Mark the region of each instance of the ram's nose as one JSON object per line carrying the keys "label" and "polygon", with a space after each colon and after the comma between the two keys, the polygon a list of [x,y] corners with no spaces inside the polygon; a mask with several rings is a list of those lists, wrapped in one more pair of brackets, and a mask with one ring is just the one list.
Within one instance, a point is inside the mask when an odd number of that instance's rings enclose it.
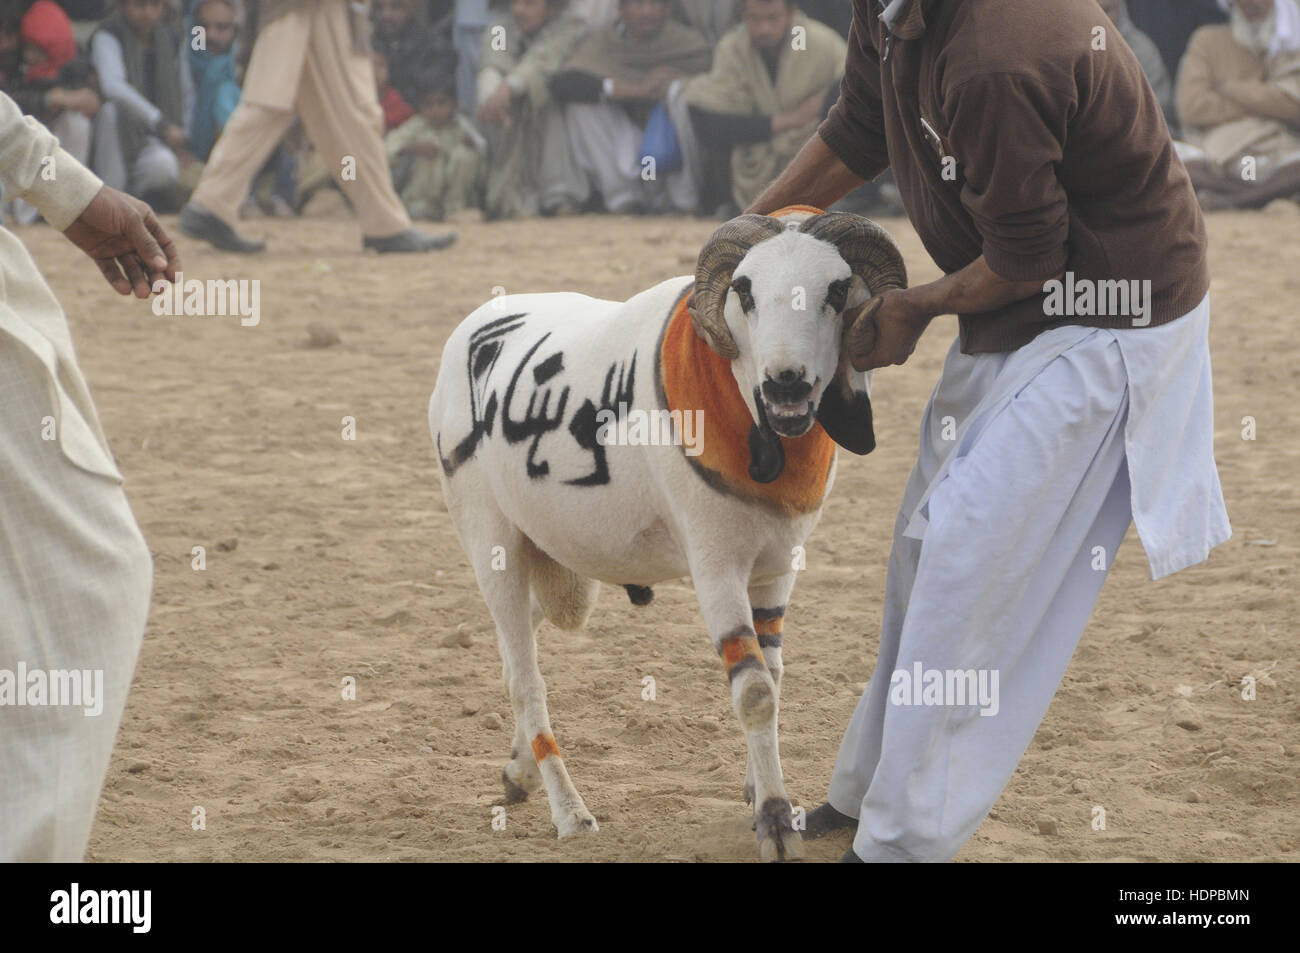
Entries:
{"label": "ram's nose", "polygon": [[785,405],[794,404],[807,399],[814,386],[807,380],[804,369],[787,368],[780,371],[774,376],[767,374],[761,386],[764,397],[773,403]]}

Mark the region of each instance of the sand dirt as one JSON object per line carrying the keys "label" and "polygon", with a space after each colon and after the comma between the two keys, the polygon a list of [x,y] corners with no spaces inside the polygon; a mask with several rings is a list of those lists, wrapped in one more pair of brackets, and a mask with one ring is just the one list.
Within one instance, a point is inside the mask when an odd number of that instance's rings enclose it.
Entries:
{"label": "sand dirt", "polygon": [[[743,800],[744,742],[687,580],[657,587],[654,605],[636,610],[621,591],[605,588],[586,632],[571,635],[543,626],[540,651],[556,734],[576,783],[602,827],[597,835],[557,842],[543,797],[508,809],[504,832],[491,827],[512,724],[490,620],[441,502],[425,416],[443,342],[455,324],[494,292],[573,290],[621,300],[668,276],[689,273],[711,222],[600,217],[464,226],[454,249],[428,257],[360,255],[358,228],[340,213],[304,221],[247,223],[273,250],[246,260],[182,240],[186,277],[261,279],[261,325],[242,328],[237,317],[157,317],[148,304],[111,295],[94,268],[44,226],[21,231],[62,302],[156,565],[153,613],[91,842],[91,860],[756,860],[757,854]],[[1300,212],[1285,205],[1267,212],[1211,215],[1217,456],[1236,535],[1205,564],[1153,584],[1132,529],[1056,699],[1014,777],[958,860],[1295,860],[1300,726],[1295,643],[1300,531],[1296,238]],[[956,324],[948,317],[934,325],[907,366],[879,372],[873,392],[878,450],[864,459],[841,453],[839,475],[787,614],[781,735],[784,771],[794,803],[811,808],[822,800],[843,729],[875,662],[888,546],[898,500],[915,451],[917,422]],[[905,251],[914,282],[938,276],[905,220],[885,220]],[[838,858],[848,837],[808,844],[810,859]],[[310,324],[338,333],[337,346],[308,347]],[[1240,681],[1258,675],[1258,699],[1242,700]],[[341,700],[340,680],[356,676],[357,700]],[[192,570],[192,547],[206,546],[206,570]],[[657,680],[656,701],[641,700],[644,675]],[[1255,417],[1258,439],[1242,440],[1244,416]],[[343,417],[355,417],[357,440],[342,440]],[[191,830],[193,807],[205,809],[207,830]],[[1094,806],[1106,809],[1106,831],[1091,829]],[[1056,835],[1038,833],[1041,815],[1057,819]]]}

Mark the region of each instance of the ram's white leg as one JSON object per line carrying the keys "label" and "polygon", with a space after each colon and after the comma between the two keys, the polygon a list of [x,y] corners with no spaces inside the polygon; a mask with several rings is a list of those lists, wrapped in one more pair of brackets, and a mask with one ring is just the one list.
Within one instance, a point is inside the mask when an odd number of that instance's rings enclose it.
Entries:
{"label": "ram's white leg", "polygon": [[[510,761],[502,770],[502,778],[506,793],[506,804],[521,803],[542,784],[542,777],[536,761],[531,752],[531,745],[524,733],[522,722],[516,721]],[[530,623],[534,638],[544,618],[543,611],[535,596],[530,596]],[[509,666],[503,655],[503,680],[509,693],[511,679]]]}
{"label": "ram's white leg", "polygon": [[511,761],[502,772],[508,799],[520,800],[537,786],[537,777],[546,787],[553,821],[560,837],[597,829],[597,825],[569,777],[552,733],[547,706],[545,685],[537,663],[534,604],[530,596],[527,551],[523,535],[502,519],[493,532],[474,532],[477,545],[469,547],[478,583],[497,628],[498,644],[515,720],[515,743]]}
{"label": "ram's white leg", "polygon": [[[785,611],[796,578],[793,572],[777,578],[751,582],[749,588],[753,625],[761,652],[775,686],[778,742],[779,746],[779,710],[780,690],[783,671],[782,656],[782,630]],[[753,759],[747,759],[746,781],[744,791],[746,804],[753,804],[755,793]]]}
{"label": "ram's white leg", "polygon": [[697,596],[714,647],[721,657],[730,683],[733,703],[745,735],[754,784],[755,828],[760,855],[766,861],[798,860],[802,857],[801,839],[792,824],[792,809],[782,780],[776,734],[777,701],[776,684],[766,662],[755,630],[745,576],[721,576],[697,570],[694,574]]}

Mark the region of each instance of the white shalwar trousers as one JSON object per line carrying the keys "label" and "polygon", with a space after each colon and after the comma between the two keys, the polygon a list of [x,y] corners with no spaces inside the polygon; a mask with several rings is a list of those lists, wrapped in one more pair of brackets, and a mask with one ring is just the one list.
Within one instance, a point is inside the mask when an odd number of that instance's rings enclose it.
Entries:
{"label": "white shalwar trousers", "polygon": [[[1155,579],[1200,561],[1231,535],[1213,456],[1212,394],[1208,345],[1209,296],[1195,310],[1164,326],[1126,330],[1063,327],[1046,332],[1016,352],[966,355],[955,340],[922,420],[919,456],[906,487],[890,553],[878,664],[843,738],[827,797],[833,808],[859,820],[853,849],[863,861],[948,861],[976,830],[1011,777],[1055,694],[1130,522],[1135,520]],[[962,694],[962,684],[987,690]]]}
{"label": "white shalwar trousers", "polygon": [[76,363],[64,315],[22,244],[10,233],[0,228],[0,862],[80,861],[85,851],[146,624],[152,584],[152,559],[121,488],[122,479],[102,434],[90,396]]}

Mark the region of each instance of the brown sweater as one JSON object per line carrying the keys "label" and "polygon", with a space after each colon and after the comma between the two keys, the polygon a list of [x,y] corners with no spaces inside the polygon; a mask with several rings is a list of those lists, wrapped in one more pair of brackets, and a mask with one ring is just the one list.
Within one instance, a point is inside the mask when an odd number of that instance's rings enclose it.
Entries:
{"label": "brown sweater", "polygon": [[[907,212],[928,252],[946,273],[957,272],[983,254],[993,273],[1008,281],[1047,280],[1067,270],[1078,281],[1151,280],[1150,327],[1189,313],[1209,290],[1205,228],[1189,177],[1176,155],[1160,107],[1133,54],[1096,4],[1085,0],[945,0],[925,4],[926,30],[917,40],[904,41],[888,36],[873,0],[856,0],[841,96],[818,132],[829,148],[857,174],[869,180],[891,166]],[[1043,293],[994,311],[959,315],[962,351],[970,353],[1017,350],[1044,330],[1068,324],[1118,328],[1135,327],[1132,315],[1048,316]],[[1105,27],[1106,51],[1093,51],[1095,27]],[[922,124],[923,117],[943,141],[932,145]]]}

